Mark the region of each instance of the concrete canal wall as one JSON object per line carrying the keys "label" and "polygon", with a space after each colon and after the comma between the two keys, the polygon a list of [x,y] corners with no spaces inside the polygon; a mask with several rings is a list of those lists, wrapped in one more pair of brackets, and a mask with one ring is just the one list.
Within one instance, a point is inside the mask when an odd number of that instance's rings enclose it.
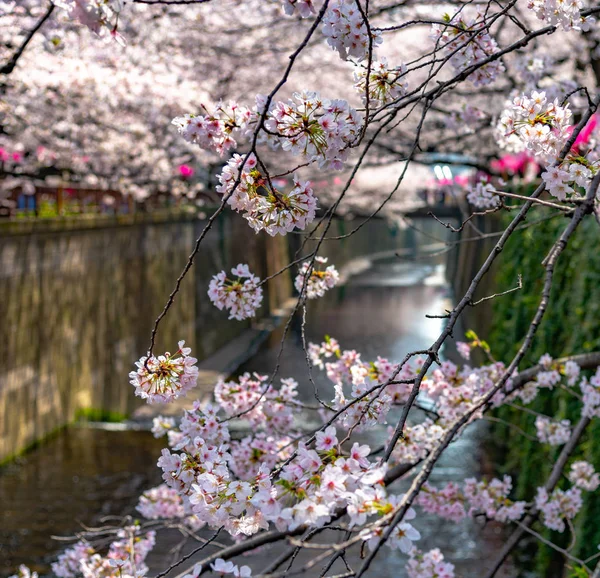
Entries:
{"label": "concrete canal wall", "polygon": [[[20,227],[4,222],[0,227],[0,463],[78,417],[97,419],[118,419],[131,413],[139,401],[132,395],[127,376],[133,361],[147,351],[152,324],[165,303],[205,221],[178,216],[157,221],[153,216],[126,223],[100,217],[95,223],[87,219],[80,228],[74,223],[30,225],[25,223]],[[256,236],[248,226],[241,226],[232,218],[224,217],[217,221],[205,240],[192,270],[183,282],[174,306],[161,324],[155,351],[172,350],[179,339],[185,339],[200,359],[206,358],[246,330],[250,323],[232,322],[209,302],[206,292],[210,278],[217,271],[245,261],[262,278],[277,271],[288,262],[286,244],[281,237]],[[283,275],[268,283],[262,315],[266,315],[292,293],[289,276]]]}
{"label": "concrete canal wall", "polygon": [[[141,405],[127,379],[134,361],[147,351],[152,324],[162,309],[206,221],[185,214],[137,215],[115,217],[69,218],[47,221],[0,222],[0,463],[8,460],[53,432],[81,417],[96,420],[119,420],[131,415]],[[204,241],[191,271],[183,282],[174,305],[160,325],[155,352],[172,350],[179,339],[185,339],[206,369],[208,378],[225,369],[224,357],[236,357],[231,348],[256,347],[254,335],[270,325],[262,321],[278,312],[293,296],[292,278],[295,268],[268,282],[263,306],[257,319],[250,322],[231,321],[210,303],[206,293],[211,276],[240,262],[249,263],[251,270],[262,278],[281,270],[296,253],[302,241],[302,235],[277,236],[256,235],[238,215],[226,214],[217,220]],[[341,269],[355,257],[385,251],[416,246],[415,230],[399,228],[381,219],[372,219],[355,234],[346,237],[362,220],[334,220],[327,235],[338,239],[323,243],[320,253]],[[207,378],[198,389],[212,387]]]}

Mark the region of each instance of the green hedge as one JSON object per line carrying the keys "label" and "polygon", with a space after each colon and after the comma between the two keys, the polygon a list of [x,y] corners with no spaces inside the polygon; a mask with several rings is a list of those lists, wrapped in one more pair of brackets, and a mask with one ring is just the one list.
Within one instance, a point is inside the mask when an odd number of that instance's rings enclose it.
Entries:
{"label": "green hedge", "polygon": [[[540,356],[547,352],[556,357],[577,353],[600,350],[600,337],[598,313],[600,306],[600,228],[593,218],[588,218],[579,228],[558,261],[548,310],[521,368],[536,363]],[[565,217],[560,216],[518,231],[509,241],[499,258],[494,281],[498,292],[512,287],[518,274],[523,275],[523,290],[493,300],[492,327],[488,340],[496,358],[509,362],[518,349],[540,300],[544,273],[541,263],[567,222]],[[517,499],[533,500],[536,487],[543,484],[560,450],[528,440],[514,430],[502,425],[493,425],[492,442],[499,472],[513,475]],[[596,545],[600,544],[600,499],[597,493],[585,497],[584,507],[576,520],[577,541],[571,553],[578,557],[585,558],[597,553]],[[529,407],[537,411],[575,422],[579,419],[581,404],[566,392],[554,390],[551,395],[540,395]],[[532,565],[536,576],[561,576],[560,557],[551,549],[538,543]],[[600,470],[600,420],[596,420],[589,428],[576,459],[585,459]],[[513,423],[530,433],[535,434],[534,416],[509,408],[498,411],[500,417]],[[530,223],[550,213],[538,207],[527,217]],[[566,535],[545,532],[556,543],[568,546]]]}

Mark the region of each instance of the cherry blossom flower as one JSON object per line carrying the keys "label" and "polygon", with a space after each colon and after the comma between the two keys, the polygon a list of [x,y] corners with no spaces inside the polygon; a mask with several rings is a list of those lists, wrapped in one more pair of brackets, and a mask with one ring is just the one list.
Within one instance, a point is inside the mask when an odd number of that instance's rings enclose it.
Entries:
{"label": "cherry blossom flower", "polygon": [[278,101],[270,110],[265,124],[267,129],[275,134],[276,139],[270,142],[275,145],[281,144],[282,149],[296,155],[302,155],[310,161],[316,161],[320,167],[327,165],[336,170],[342,169],[347,158],[349,150],[360,133],[362,124],[362,120],[356,110],[350,107],[346,100],[323,100],[317,92],[304,91],[294,93],[291,99],[286,102]]}
{"label": "cherry blossom flower", "polygon": [[579,366],[576,362],[570,360],[565,363],[564,369],[564,373],[567,378],[567,384],[570,386],[574,386],[576,382],[580,375],[581,370]]}
{"label": "cherry blossom flower", "polygon": [[592,492],[596,490],[600,485],[600,474],[596,473],[593,466],[589,463],[585,461],[576,461],[571,465],[571,469],[568,478],[576,486],[584,490]]}
{"label": "cherry blossom flower", "polygon": [[[425,458],[433,448],[444,432],[443,428],[436,424],[431,419],[426,419],[421,423],[411,426],[406,426],[404,434],[398,441],[394,449],[393,456],[396,461],[400,463],[415,463]],[[388,432],[390,439],[393,433],[393,428],[388,428]]]}
{"label": "cherry blossom flower", "polygon": [[178,518],[184,518],[185,512],[182,498],[177,491],[164,484],[146,491],[142,495],[136,508],[145,519]]}
{"label": "cherry blossom flower", "polygon": [[503,522],[512,521],[520,519],[524,514],[526,502],[512,502],[507,498],[512,488],[512,479],[508,476],[504,476],[502,480],[494,479],[487,483],[483,481],[478,482],[473,478],[465,480],[464,491],[465,496],[470,504],[470,516],[475,512],[483,512],[488,518]]}
{"label": "cherry blossom flower", "polygon": [[251,273],[247,264],[239,264],[231,269],[232,279],[228,278],[224,270],[213,277],[209,285],[208,295],[212,303],[221,310],[226,308],[230,313],[229,319],[243,320],[255,316],[257,310],[262,303],[263,295],[262,289],[259,284],[261,280]]}
{"label": "cherry blossom flower", "polygon": [[415,548],[410,554],[410,558],[407,564],[407,569],[409,578],[454,578],[454,565],[444,561],[444,557],[440,550],[436,548],[424,553]]}
{"label": "cherry blossom flower", "polygon": [[497,207],[500,203],[500,199],[498,195],[494,194],[495,188],[488,179],[482,179],[477,182],[475,186],[468,189],[467,200],[475,207],[479,209],[489,209]]}
{"label": "cherry blossom flower", "polygon": [[235,154],[218,176],[220,183],[216,191],[228,197],[227,203],[235,210],[243,213],[252,228],[257,232],[264,230],[272,236],[279,234],[283,235],[297,228],[302,230],[314,220],[317,206],[317,201],[309,181],[302,182],[295,176],[293,189],[288,193],[276,189],[268,178],[257,169],[257,161],[254,154],[248,156],[244,164],[244,157]]}
{"label": "cherry blossom flower", "polygon": [[517,502],[511,501],[508,496],[512,488],[512,479],[508,476],[504,476],[503,480],[493,479],[488,482],[484,481],[478,481],[474,478],[465,479],[462,489],[458,484],[451,482],[440,488],[435,488],[429,484],[425,484],[422,492],[417,499],[417,503],[427,512],[436,514],[443,518],[458,522],[467,515],[472,517],[478,514],[483,514],[489,519],[505,522],[520,519],[524,514],[526,503],[521,501]]}
{"label": "cherry blossom flower", "polygon": [[584,4],[579,0],[574,0],[570,2],[562,2],[558,0],[528,0],[528,8],[534,11],[538,19],[542,20],[551,25],[559,25],[564,31],[575,30],[589,30],[591,25],[595,22],[595,18],[588,16],[584,18],[581,14],[581,10]]}
{"label": "cherry blossom flower", "polygon": [[551,101],[547,98],[546,93],[533,91],[530,96],[523,95],[515,97],[509,107],[503,113],[497,126],[500,147],[516,152],[527,150],[536,155],[552,158],[557,157],[561,149],[568,139],[570,128],[569,122],[572,115],[568,105],[561,106],[557,99]]}
{"label": "cherry blossom flower", "polygon": [[541,175],[548,191],[549,192],[560,200],[565,201],[569,195],[575,193],[574,189],[566,184],[569,179],[569,173],[559,167],[553,166],[555,167],[548,167]]}
{"label": "cherry blossom flower", "polygon": [[[80,565],[78,571],[85,578],[141,578],[147,573],[148,568],[145,564],[145,560],[150,551],[155,547],[155,535],[154,531],[141,534],[139,526],[130,526],[122,529],[117,532],[118,539],[110,544],[108,553],[104,556],[92,550],[91,555],[85,554],[79,561]],[[68,569],[58,567],[59,572]],[[65,576],[69,574],[61,574]]]}
{"label": "cherry blossom flower", "polygon": [[308,18],[316,13],[316,7],[321,2],[318,0],[281,0],[284,11],[287,15],[293,15],[297,11],[302,18]]}
{"label": "cherry blossom flower", "polygon": [[220,558],[217,558],[214,563],[211,563],[211,569],[215,572],[223,576],[227,574],[233,574],[235,569],[237,568],[235,564],[230,561],[226,561]]}
{"label": "cherry blossom flower", "polygon": [[556,488],[549,496],[546,488],[537,488],[537,494],[535,500],[536,506],[540,511],[542,515],[542,521],[547,528],[557,531],[562,533],[565,529],[564,519],[573,519],[582,506],[581,491],[577,486],[565,491]]}
{"label": "cherry blossom flower", "polygon": [[153,418],[153,425],[151,430],[155,438],[159,438],[164,436],[167,432],[175,427],[176,423],[174,418],[170,417],[156,416],[158,417]]}
{"label": "cherry blossom flower", "polygon": [[445,519],[458,522],[467,516],[467,512],[465,508],[466,499],[459,485],[453,482],[449,482],[441,488],[437,488],[426,482],[417,498],[416,503],[423,508],[425,512],[435,514]]}
{"label": "cherry blossom flower", "polygon": [[253,118],[253,112],[233,101],[226,104],[219,102],[212,113],[202,104],[205,114],[201,115],[189,114],[174,118],[172,122],[186,141],[197,145],[206,150],[213,150],[221,155],[238,144],[233,136],[243,134],[247,131],[249,123]]}
{"label": "cherry blossom flower", "polygon": [[135,394],[143,398],[149,403],[161,403],[170,402],[184,395],[197,384],[198,369],[195,365],[198,359],[190,356],[191,349],[184,346],[185,342],[181,340],[178,345],[179,348],[175,354],[166,353],[158,357],[153,356],[149,358],[145,356],[136,362],[137,370],[129,373],[130,382],[135,388]]}
{"label": "cherry blossom flower", "polygon": [[53,3],[66,11],[70,18],[78,21],[97,34],[101,34],[105,31],[116,34],[116,28],[119,14],[121,10],[122,6],[121,0],[53,0]]}
{"label": "cherry blossom flower", "polygon": [[[445,15],[444,19],[448,24],[433,24],[430,36],[442,53],[450,57],[450,62],[456,72],[461,72],[466,69],[485,60],[499,50],[497,43],[487,30],[483,14],[478,13],[472,17],[466,16],[462,8],[452,16]],[[491,83],[506,69],[499,58],[478,68],[471,73],[468,78],[476,86],[483,86]]]}
{"label": "cherry blossom flower", "polygon": [[230,466],[234,474],[242,480],[250,480],[259,474],[260,469],[264,464],[270,471],[282,460],[290,456],[292,451],[291,442],[293,438],[277,433],[283,431],[279,429],[271,433],[271,429],[267,427],[267,431],[263,432],[259,431],[253,435],[249,435],[239,440],[232,440],[230,444],[230,452],[232,459]]}
{"label": "cherry blossom flower", "polygon": [[283,235],[296,229],[304,230],[308,224],[314,220],[317,203],[310,181],[302,182],[294,176],[294,188],[288,193],[272,190],[271,194],[259,198],[255,212],[244,216],[256,232],[264,230],[272,236],[279,234]]}
{"label": "cherry blossom flower", "polygon": [[327,263],[327,258],[316,256],[310,275],[307,280],[308,271],[311,267],[310,263],[305,262],[300,269],[294,283],[296,289],[300,292],[305,291],[307,299],[312,299],[323,296],[326,291],[336,286],[339,280],[339,274],[334,265],[328,265],[324,271],[317,268],[317,263],[322,264]]}
{"label": "cherry blossom flower", "polygon": [[337,340],[326,335],[325,341],[320,344],[310,343],[308,345],[308,353],[312,364],[320,369],[325,369],[323,358],[331,358],[332,356],[341,357],[341,352],[339,344]]}
{"label": "cherry blossom flower", "polygon": [[514,66],[521,80],[526,87],[534,88],[538,85],[540,80],[552,70],[554,65],[554,60],[551,55],[538,52],[532,53],[521,53],[515,55]]}
{"label": "cherry blossom flower", "polygon": [[471,347],[468,343],[458,341],[460,342],[456,342],[457,351],[465,360],[469,360],[470,358]]}
{"label": "cherry blossom flower", "polygon": [[583,402],[582,415],[586,417],[600,417],[600,368],[595,372],[597,373],[588,380],[584,377],[580,383],[580,388],[583,395]]}
{"label": "cherry blossom flower", "polygon": [[[328,44],[337,51],[342,59],[347,60],[350,56],[360,60],[365,58],[369,49],[369,33],[363,17],[357,5],[355,0],[331,0],[324,16],[322,30]],[[373,48],[382,43],[381,33],[377,31],[371,31],[371,41]]]}
{"label": "cherry blossom flower", "polygon": [[392,549],[400,549],[403,553],[407,554],[413,549],[413,542],[419,540],[421,537],[420,532],[413,527],[409,522],[402,522],[397,524],[389,538],[386,544]]}
{"label": "cherry blossom flower", "polygon": [[457,111],[453,111],[443,119],[446,128],[459,134],[464,133],[470,134],[475,132],[478,127],[481,127],[483,119],[485,119],[485,115],[483,111],[469,104],[465,104]]}
{"label": "cherry blossom flower", "polygon": [[[407,91],[408,85],[406,78],[407,67],[402,63],[396,68],[389,67],[386,58],[381,58],[380,62],[372,62],[369,77],[369,103],[371,107],[378,108],[405,95]],[[364,65],[357,66],[354,74],[355,88],[361,95],[364,103],[366,101],[367,77],[368,67]]]}
{"label": "cherry blossom flower", "polygon": [[536,398],[539,391],[538,384],[534,381],[527,382],[522,388],[515,392],[516,396],[520,398],[525,404],[529,404]]}
{"label": "cherry blossom flower", "polygon": [[268,376],[255,373],[251,375],[246,372],[235,381],[227,381],[219,380],[215,387],[214,393],[216,401],[230,417],[242,412],[255,428],[261,427],[270,432],[275,431],[283,432],[288,431],[292,425],[295,398],[297,394],[297,382],[292,379],[282,379],[279,391],[268,383]]}
{"label": "cherry blossom flower", "polygon": [[552,445],[560,445],[564,444],[569,440],[571,433],[570,422],[569,420],[553,421],[548,418],[537,416],[535,424],[536,426],[538,439],[542,442]]}
{"label": "cherry blossom flower", "polygon": [[52,572],[60,578],[75,578],[81,574],[81,563],[87,561],[90,557],[96,553],[94,548],[88,543],[83,541],[79,541],[71,547],[58,556],[57,561],[52,564]]}
{"label": "cherry blossom flower", "polygon": [[541,175],[547,190],[561,201],[567,200],[572,195],[577,193],[576,187],[580,187],[585,190],[589,185],[593,176],[599,168],[595,165],[581,163],[588,162],[583,157],[579,157],[580,162],[575,162],[571,161],[563,163],[559,166],[548,167]]}
{"label": "cherry blossom flower", "polygon": [[336,435],[336,430],[334,426],[330,426],[323,431],[317,432],[316,437],[316,449],[319,451],[328,451],[335,447],[338,443]]}

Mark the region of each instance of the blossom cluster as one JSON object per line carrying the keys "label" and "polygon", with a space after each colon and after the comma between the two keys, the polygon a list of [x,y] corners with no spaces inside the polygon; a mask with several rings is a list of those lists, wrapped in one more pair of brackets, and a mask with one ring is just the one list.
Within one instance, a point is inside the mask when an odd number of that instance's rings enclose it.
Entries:
{"label": "blossom cluster", "polygon": [[[577,363],[571,360],[568,361],[562,366],[554,362],[549,354],[544,354],[539,361],[541,369],[536,375],[534,379],[515,391],[511,396],[520,398],[523,403],[528,404],[532,402],[537,396],[540,388],[551,389],[561,382],[563,376],[565,377],[568,386],[574,386],[580,374],[580,368]],[[545,429],[544,423],[540,423],[540,428]]]}
{"label": "blossom cluster", "polygon": [[322,370],[325,369],[324,360],[334,357],[341,358],[341,353],[340,344],[336,339],[329,336],[325,336],[325,341],[320,344],[310,343],[308,345],[307,351],[312,364]]}
{"label": "blossom cluster", "polygon": [[229,319],[243,320],[255,316],[257,310],[262,303],[263,293],[260,283],[260,279],[251,273],[247,264],[239,264],[231,270],[232,279],[228,278],[225,271],[221,271],[210,280],[208,295],[212,303],[221,310],[225,309],[230,311]]}
{"label": "blossom cluster", "polygon": [[598,166],[587,162],[582,157],[580,162],[574,162],[570,161],[557,166],[548,167],[541,175],[548,192],[562,201],[566,200],[577,193],[576,187],[580,187],[585,190],[589,185],[593,176],[598,171]]}
{"label": "blossom cluster", "polygon": [[361,131],[362,119],[356,110],[349,106],[348,101],[322,99],[317,92],[304,91],[294,93],[288,102],[277,101],[269,111],[265,124],[266,128],[277,138],[271,141],[275,146],[280,144],[283,150],[288,151],[295,155],[301,155],[310,161],[315,161],[322,167],[327,164],[332,168],[338,170],[342,169],[350,148],[354,143]]}
{"label": "blossom cluster", "polygon": [[362,96],[363,102],[367,103],[367,75],[368,77],[368,100],[371,107],[378,108],[398,99],[406,94],[408,86],[406,78],[407,67],[403,64],[396,68],[388,66],[387,59],[382,58],[377,62],[372,62],[370,72],[368,75],[368,67],[364,65],[357,66],[354,76],[355,84],[355,88]]}
{"label": "blossom cluster", "polygon": [[[449,57],[450,63],[456,72],[461,72],[484,61],[499,50],[497,43],[488,30],[483,15],[478,13],[471,17],[465,15],[462,9],[452,16],[444,15],[445,24],[433,24],[430,36],[442,53]],[[474,70],[467,78],[476,86],[484,86],[493,82],[505,69],[504,65],[500,59],[496,59]]]}
{"label": "blossom cluster", "polygon": [[220,184],[215,190],[225,196],[230,207],[238,212],[242,212],[244,217],[256,232],[263,230],[272,236],[279,234],[283,235],[297,228],[302,230],[314,220],[317,206],[317,201],[309,181],[302,182],[295,176],[293,189],[288,193],[276,189],[268,178],[259,171],[255,155],[251,154],[246,158],[235,153],[218,177]]}
{"label": "blossom cluster", "polygon": [[[460,369],[454,364],[448,361],[444,361],[441,366],[425,377],[422,382],[421,392],[434,402],[436,411],[439,416],[437,424],[445,426],[451,423],[469,409],[494,386],[495,382],[501,377],[505,368],[503,363],[498,362],[476,368],[464,366]],[[505,399],[504,393],[498,392],[491,400],[495,407],[502,404]],[[509,380],[507,385],[511,385]]]}
{"label": "blossom cluster", "polygon": [[424,553],[416,549],[412,552],[406,567],[409,578],[454,578],[454,565],[444,560],[444,556],[439,549],[436,548]]}
{"label": "blossom cluster", "polygon": [[181,496],[174,490],[163,484],[159,486],[146,491],[140,496],[139,502],[136,508],[142,516],[149,520],[154,519],[183,518],[185,515],[185,510]]}
{"label": "blossom cluster", "polygon": [[571,469],[568,478],[576,486],[586,491],[595,491],[600,485],[600,474],[595,472],[593,466],[589,463],[585,461],[576,461],[571,465]]}
{"label": "blossom cluster", "polygon": [[[228,104],[219,103],[211,113],[204,105],[206,115],[186,114],[175,118],[172,122],[186,141],[198,145],[202,148],[222,154],[238,145],[234,137],[250,135],[251,126],[256,125],[264,114],[264,130],[259,133],[260,142],[266,142],[273,148],[281,147],[295,155],[303,155],[309,162],[316,161],[320,167],[327,165],[336,170],[342,169],[348,156],[348,150],[354,143],[362,129],[362,119],[356,110],[349,106],[347,101],[339,99],[330,100],[322,98],[316,91],[293,92],[292,98],[287,101],[270,102],[269,109],[265,110],[268,100],[265,95],[256,95],[253,111],[233,101]],[[224,167],[221,183],[223,193],[227,192],[225,185],[239,180],[239,169],[244,161],[238,155],[234,155],[235,160]],[[248,174],[257,168],[256,158],[252,155],[245,162],[243,169]],[[402,84],[398,79],[392,91],[397,91]],[[268,180],[263,176],[262,181]]]}
{"label": "blossom cluster", "polygon": [[561,106],[557,99],[550,101],[545,92],[533,91],[530,96],[526,95],[516,96],[508,108],[504,110],[498,125],[499,144],[504,148],[517,152],[527,150],[534,154],[547,158],[556,158],[570,135],[570,121],[572,114],[568,105]]}
{"label": "blossom cluster", "polygon": [[[368,426],[385,423],[388,414],[394,402],[405,401],[411,388],[404,383],[397,385],[388,384],[384,392],[384,387],[396,372],[397,367],[384,358],[378,357],[376,361],[369,363],[363,362],[359,353],[353,350],[341,350],[336,340],[330,338],[320,345],[309,344],[308,351],[311,361],[315,366],[325,370],[328,378],[333,384],[334,398],[331,403],[333,408],[339,410],[349,405],[340,418],[341,426],[349,428],[356,428],[358,432]],[[410,365],[405,365],[399,373],[398,381],[410,374],[414,380],[413,370]],[[334,357],[335,361],[324,362],[324,358]],[[345,392],[349,387],[351,397],[347,397]]]}
{"label": "blossom cluster", "polygon": [[504,476],[502,480],[494,479],[489,482],[475,480],[474,478],[466,479],[464,486],[464,494],[470,505],[469,514],[480,513],[484,513],[488,518],[503,522],[518,520],[523,516],[525,509],[526,503],[521,501],[513,502],[507,498],[512,488],[512,479],[508,476]]}
{"label": "blossom cluster", "polygon": [[[334,265],[327,266],[324,270],[318,269],[317,264],[325,264],[328,260],[327,258],[316,256],[311,270],[311,264],[306,262],[302,265],[295,279],[294,284],[298,292],[304,291],[307,299],[314,299],[323,296],[326,291],[336,286],[339,281],[339,274]],[[308,273],[310,269],[310,276]]]}
{"label": "blossom cluster", "polygon": [[293,450],[292,446],[293,438],[278,431],[272,433],[260,431],[237,440],[232,440],[229,449],[232,460],[230,466],[233,473],[241,480],[248,480],[256,477],[263,464],[271,471],[279,463],[290,456]]}
{"label": "blossom cluster", "polygon": [[562,533],[565,529],[565,524],[564,519],[569,520],[573,519],[581,508],[582,504],[581,491],[579,487],[574,487],[568,490],[554,489],[550,496],[545,488],[538,488],[535,500],[536,507],[541,511],[543,524],[548,528]]}
{"label": "blossom cluster", "polygon": [[121,0],[53,0],[53,3],[67,12],[70,18],[76,20],[97,34],[101,34],[106,30],[110,32],[113,36],[116,35],[116,30],[118,19],[122,6]]}
{"label": "blossom cluster", "polygon": [[[444,433],[444,428],[427,417],[424,421],[413,426],[406,426],[402,437],[397,443],[393,452],[393,459],[399,463],[416,463],[425,458],[436,445]],[[389,440],[392,437],[394,428],[390,427],[388,429]]]}
{"label": "blossom cluster", "polygon": [[[547,352],[539,358],[539,365],[541,366],[542,370],[537,373],[536,377],[536,381],[539,387],[551,389],[561,381],[561,375],[552,358]],[[565,371],[567,375],[571,372],[576,371],[572,365],[568,365]],[[577,368],[577,373],[578,375],[578,366]]]}
{"label": "blossom cluster", "polygon": [[163,355],[157,357],[153,356],[145,356],[136,362],[137,370],[129,373],[130,382],[135,388],[135,394],[141,397],[149,403],[161,403],[170,402],[184,395],[196,385],[198,377],[197,359],[190,355],[191,349],[185,346],[185,342],[181,340],[178,344],[178,350],[173,354],[167,352]]}
{"label": "blossom cluster", "polygon": [[[369,461],[370,447],[354,443],[348,455],[341,454],[335,430],[323,431],[314,450],[299,443],[294,457],[283,466],[278,482],[274,484],[269,474],[270,469],[263,463],[256,476],[246,481],[235,479],[229,467],[232,459],[225,445],[215,445],[221,441],[207,430],[207,439],[196,437],[193,441],[186,437],[183,454],[176,454],[164,449],[158,465],[164,470],[163,478],[169,486],[188,496],[194,513],[213,528],[222,526],[233,535],[252,535],[272,521],[279,530],[293,530],[302,526],[321,526],[329,521],[338,508],[347,508],[351,526],[364,524],[368,516],[387,511],[395,504],[398,498],[387,495],[381,483],[386,470],[384,466]],[[395,543],[392,538],[389,545],[394,548]]]}
{"label": "blossom cluster", "polygon": [[[137,508],[147,517],[156,518],[171,511],[178,516],[187,515],[188,509],[211,527],[223,526],[234,536],[240,534],[250,535],[272,523],[278,528],[292,530],[304,525],[317,526],[327,523],[339,508],[347,509],[352,526],[365,524],[367,517],[387,512],[398,503],[399,497],[387,495],[382,482],[387,466],[369,460],[370,446],[355,443],[347,450],[342,449],[335,427],[323,427],[316,433],[314,448],[299,442],[294,450],[289,450],[297,383],[283,378],[280,390],[272,389],[265,376],[244,374],[238,381],[219,382],[215,389],[215,399],[218,405],[202,407],[197,401],[192,410],[186,410],[178,430],[170,427],[160,429],[168,432],[170,449],[164,449],[159,460],[165,484],[146,493]],[[221,409],[227,417],[240,412],[250,422],[253,433],[242,440],[231,440],[226,421],[217,418]],[[388,545],[409,552],[411,539],[418,539],[418,534],[406,520]],[[272,479],[271,472],[279,464],[283,464],[278,481]],[[367,541],[375,538],[366,534],[362,537]]]}
{"label": "blossom cluster", "polygon": [[484,481],[478,481],[474,478],[465,479],[462,489],[458,484],[451,482],[440,488],[436,488],[426,482],[416,501],[425,511],[456,522],[467,516],[484,515],[489,519],[504,522],[518,520],[524,515],[526,503],[521,501],[511,501],[508,496],[512,488],[512,480],[508,475],[501,480],[494,478],[488,482]]}
{"label": "blossom cluster", "polygon": [[497,207],[500,203],[499,195],[495,194],[496,188],[488,178],[481,178],[475,185],[468,188],[467,199],[473,206],[479,209],[491,209]]}
{"label": "blossom cluster", "polygon": [[439,488],[437,488],[426,482],[417,498],[416,502],[425,512],[434,514],[440,517],[454,522],[458,522],[467,516],[466,503],[466,499],[460,485],[453,482],[450,482]]}
{"label": "blossom cluster", "polygon": [[584,3],[580,0],[573,0],[569,2],[564,2],[560,0],[528,0],[528,8],[534,11],[538,19],[542,20],[549,24],[559,26],[566,31],[572,30],[583,31],[589,30],[595,19],[589,16],[585,17],[580,14]]}
{"label": "blossom cluster", "polygon": [[287,15],[292,15],[296,13],[296,9],[302,18],[308,18],[316,13],[315,0],[281,0],[284,11]]}
{"label": "blossom cluster", "polygon": [[59,556],[57,562],[52,564],[52,572],[60,578],[140,578],[146,574],[148,569],[145,563],[146,558],[155,545],[155,532],[140,533],[140,526],[129,526],[118,531],[117,540],[111,543],[106,554],[102,555],[87,542],[80,541]]}
{"label": "blossom cluster", "polygon": [[255,118],[251,110],[231,100],[226,104],[220,101],[211,112],[202,104],[205,114],[187,114],[174,118],[172,122],[186,141],[197,145],[206,150],[212,150],[222,155],[227,151],[235,147],[237,143],[234,137],[238,135],[243,135],[247,132],[249,123]]}
{"label": "blossom cluster", "polygon": [[590,418],[595,417],[600,417],[600,367],[589,380],[584,377],[581,381],[579,386],[583,395],[583,404],[582,415]]}
{"label": "blossom cluster", "polygon": [[293,424],[293,410],[297,393],[297,382],[290,378],[281,380],[281,387],[277,391],[269,382],[269,377],[255,373],[251,375],[246,372],[235,381],[227,381],[220,380],[216,385],[214,391],[215,399],[228,416],[243,414],[245,419],[249,420],[254,428],[262,427],[268,431],[287,432]]}
{"label": "blossom cluster", "polygon": [[538,85],[540,80],[552,70],[554,63],[554,59],[550,55],[539,52],[532,53],[515,53],[514,66],[521,81],[526,87],[534,88]]}
{"label": "blossom cluster", "polygon": [[569,420],[555,421],[542,416],[537,416],[535,422],[537,432],[537,436],[540,441],[555,446],[564,444],[569,440],[571,433],[571,425]]}
{"label": "blossom cluster", "polygon": [[323,19],[322,31],[328,44],[337,51],[342,59],[346,60],[351,57],[361,60],[365,58],[369,51],[369,43],[374,48],[383,42],[380,31],[371,30],[370,36],[365,20],[355,0],[331,0]]}
{"label": "blossom cluster", "polygon": [[[304,408],[298,401],[298,384],[292,379],[281,379],[277,390],[266,375],[244,373],[238,380],[218,381],[214,391],[216,405],[196,403],[184,412],[178,427],[172,418],[156,417],[152,428],[156,436],[167,435],[169,448],[164,449],[157,465],[163,470],[163,484],[142,494],[137,509],[148,520],[175,519],[195,530],[205,526],[223,528],[235,537],[248,536],[273,525],[280,531],[322,527],[343,511],[367,547],[376,548],[386,526],[371,523],[371,518],[391,513],[400,505],[403,496],[389,495],[384,484],[388,464],[374,457],[370,446],[338,436],[339,428],[344,432],[384,423],[392,405],[404,403],[422,369],[423,359],[415,357],[401,366],[381,357],[366,363],[355,350],[343,350],[335,339],[328,337],[320,344],[309,344],[307,352],[314,366],[324,370],[334,386],[333,410],[342,410],[336,420],[330,420],[330,407],[318,411],[324,422],[307,444],[294,432],[295,414]],[[391,458],[401,463],[417,463],[436,446],[449,425],[466,412],[496,384],[506,367],[496,361],[478,368],[460,367],[446,361],[423,378],[419,403],[429,405],[428,416],[420,423],[406,426],[404,437],[398,441]],[[414,503],[424,511],[455,521],[480,515],[501,522],[520,520],[525,513],[526,503],[509,499],[513,481],[508,477],[486,481],[471,478],[437,488],[425,482]],[[66,578],[112,578],[117,575],[129,578],[133,556],[136,570],[145,568],[144,558],[154,542],[153,534],[143,536],[138,528],[123,529],[105,556],[83,541],[65,552],[57,564],[57,575]],[[600,484],[600,477],[588,462],[574,462],[569,477],[574,486],[569,490],[548,492],[540,487],[535,501],[546,527],[562,531],[581,507],[581,488],[593,492]],[[409,576],[453,576],[453,566],[445,561],[439,551],[419,552],[413,545],[421,536],[410,522],[417,514],[410,507],[401,522],[396,526],[385,544],[409,555]],[[547,354],[540,359],[536,388],[553,388],[564,376],[572,387],[581,372],[576,362],[558,363]],[[250,568],[217,559],[210,568],[221,575],[251,576]],[[243,417],[249,433],[240,439],[231,439],[228,423],[232,417]],[[461,349],[468,354],[473,347],[490,348],[471,331]],[[505,393],[495,394],[495,406],[510,398],[511,379]],[[558,434],[543,423],[544,438],[552,444]],[[132,536],[139,546],[129,553]],[[189,578],[199,575],[201,568],[196,566]],[[346,399],[345,387],[352,392]]]}
{"label": "blossom cluster", "polygon": [[467,342],[457,341],[456,344],[457,351],[462,358],[467,361],[470,359],[471,349],[471,345]]}

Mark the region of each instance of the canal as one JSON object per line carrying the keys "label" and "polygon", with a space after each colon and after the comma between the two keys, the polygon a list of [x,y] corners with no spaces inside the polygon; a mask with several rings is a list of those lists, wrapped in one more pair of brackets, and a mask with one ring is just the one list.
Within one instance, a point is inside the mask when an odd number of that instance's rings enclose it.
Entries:
{"label": "canal", "polygon": [[[50,536],[66,536],[78,530],[79,524],[95,525],[105,516],[133,514],[138,495],[145,489],[161,482],[156,463],[165,440],[155,440],[149,432],[123,428],[119,423],[100,426],[75,426],[63,430],[0,470],[0,574],[5,577],[22,562],[43,574],[48,574],[50,562],[64,546]],[[357,349],[365,360],[375,359],[378,354],[396,362],[409,351],[428,347],[439,334],[443,320],[426,318],[426,314],[439,314],[452,303],[452,296],[445,279],[443,258],[410,260],[394,256],[395,249],[416,249],[433,241],[420,235],[390,230],[387,240],[371,243],[366,228],[357,241],[365,258],[359,273],[350,277],[346,284],[331,291],[324,298],[308,303],[306,337],[310,341],[321,341],[326,334],[337,338],[344,349]],[[485,529],[470,519],[457,524],[422,515],[415,524],[424,536],[418,545],[423,551],[439,546],[461,575],[474,575],[497,538],[498,528],[488,525]],[[266,345],[238,371],[270,373],[278,360],[280,377],[295,377],[300,383],[301,398],[311,399],[313,386],[308,381],[305,357],[302,348],[300,320],[295,320],[281,349],[281,330],[273,334]],[[485,468],[485,457],[479,444],[484,433],[478,425],[470,429],[450,447],[434,471],[431,482],[460,481],[466,477],[480,475]],[[387,552],[379,561],[374,575],[392,578],[405,576],[403,568],[407,556],[397,552]],[[314,369],[315,384],[325,400],[333,397],[332,385]],[[387,432],[383,426],[364,438],[374,446],[383,443]],[[165,552],[158,551],[151,559],[151,576],[164,567]],[[401,481],[394,490],[400,492],[408,481]],[[378,253],[380,258],[368,260],[368,252]],[[122,388],[129,387],[123,374]]]}

